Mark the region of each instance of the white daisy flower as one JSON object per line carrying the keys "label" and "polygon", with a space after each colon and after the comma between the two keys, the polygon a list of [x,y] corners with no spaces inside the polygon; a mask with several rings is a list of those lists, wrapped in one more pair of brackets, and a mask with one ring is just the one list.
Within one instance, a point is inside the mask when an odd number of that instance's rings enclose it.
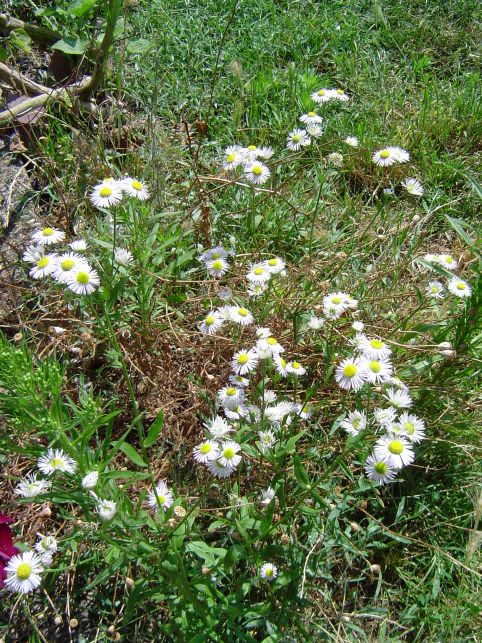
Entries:
{"label": "white daisy flower", "polygon": [[307,125],[318,125],[322,123],[324,119],[313,111],[311,111],[307,113],[302,115],[299,120]]}
{"label": "white daisy flower", "polygon": [[138,199],[142,201],[149,199],[149,192],[147,188],[143,183],[136,179],[129,177],[127,177],[121,181],[120,184],[121,189],[130,196]]}
{"label": "white daisy flower", "polygon": [[311,94],[311,98],[315,103],[320,104],[327,102],[333,99],[333,94],[332,96],[331,90],[323,88],[322,88],[317,91]]}
{"label": "white daisy flower", "polygon": [[115,515],[117,511],[117,503],[113,501],[102,499],[96,498],[97,501],[96,510],[100,517],[104,521],[108,521],[112,519]]}
{"label": "white daisy flower", "polygon": [[451,255],[447,254],[438,254],[435,259],[436,263],[447,269],[452,270],[456,269],[458,266],[458,261],[454,259]]}
{"label": "white daisy flower", "polygon": [[351,136],[346,137],[346,138],[344,142],[351,147],[355,148],[359,146],[359,141],[357,137]]}
{"label": "white daisy flower", "polygon": [[96,290],[100,283],[100,279],[96,271],[86,264],[70,271],[66,276],[66,281],[68,288],[78,295],[87,295],[92,293]]}
{"label": "white daisy flower", "polygon": [[425,262],[429,263],[433,263],[437,261],[437,259],[438,255],[430,254],[425,254],[423,258]]}
{"label": "white daisy flower", "polygon": [[259,263],[251,266],[246,276],[247,280],[254,283],[264,283],[268,281],[271,277],[272,273],[268,270],[265,264]]}
{"label": "white daisy flower", "polygon": [[238,388],[231,386],[227,386],[219,390],[217,394],[217,398],[222,405],[229,408],[229,409],[233,410],[239,405],[243,403],[244,399],[245,393],[243,388]]}
{"label": "white daisy flower", "polygon": [[269,407],[265,408],[264,413],[269,422],[275,425],[281,425],[285,419],[289,417],[295,410],[293,403],[288,401],[279,401],[276,405]]}
{"label": "white daisy flower", "polygon": [[269,431],[259,431],[258,434],[261,446],[261,450],[263,453],[268,450],[272,448],[276,442],[276,437],[272,431],[268,430]]}
{"label": "white daisy flower", "polygon": [[396,437],[394,440],[393,436],[387,435],[379,438],[375,444],[374,453],[375,456],[386,461],[392,466],[397,469],[401,469],[402,467],[410,464],[416,458],[412,447],[408,441],[402,437]]}
{"label": "white daisy flower", "polygon": [[122,199],[122,189],[118,182],[117,182],[112,179],[107,179],[94,187],[89,198],[93,205],[99,208],[109,208],[110,206],[118,204]]}
{"label": "white daisy flower", "polygon": [[343,420],[340,426],[348,433],[352,435],[357,435],[366,428],[367,422],[367,417],[363,412],[355,411],[348,414],[347,418]]}
{"label": "white daisy flower", "polygon": [[239,444],[233,441],[226,441],[221,444],[220,448],[220,452],[219,456],[217,460],[223,467],[229,467],[234,470],[239,464],[241,462],[242,456],[238,454],[241,448]]}
{"label": "white daisy flower", "polygon": [[279,354],[285,351],[284,347],[278,342],[277,338],[270,336],[265,339],[261,339],[257,341],[256,348],[258,352],[266,353],[268,357],[269,356],[274,356]]}
{"label": "white daisy flower", "polygon": [[268,506],[270,503],[276,496],[275,490],[271,487],[266,488],[268,489],[262,491],[261,494],[260,503],[265,506]]}
{"label": "white daisy flower", "polygon": [[364,356],[368,359],[379,360],[384,360],[388,359],[391,354],[391,348],[387,344],[380,340],[376,339],[370,339],[366,337],[361,339],[359,347]]}
{"label": "white daisy flower", "polygon": [[207,263],[214,260],[219,259],[227,259],[229,253],[225,249],[222,245],[218,245],[212,248],[211,248],[200,255],[199,260],[202,262]]}
{"label": "white daisy flower", "polygon": [[365,462],[365,470],[368,477],[376,482],[380,482],[382,484],[386,484],[396,478],[398,470],[392,466],[388,460],[382,457],[379,457],[372,453]]}
{"label": "white daisy flower", "polygon": [[347,358],[340,363],[335,372],[335,378],[341,388],[349,390],[350,389],[357,391],[363,386],[366,380],[366,373],[364,369],[363,364],[360,358]]}
{"label": "white daisy flower", "polygon": [[59,283],[67,283],[67,276],[69,272],[76,269],[80,269],[86,265],[85,259],[73,252],[68,252],[57,256],[56,267],[52,274],[52,275]]}
{"label": "white daisy flower", "polygon": [[231,408],[227,405],[223,406],[223,411],[228,419],[235,421],[237,421],[249,415],[249,410],[247,406],[243,404],[239,404],[237,407]]}
{"label": "white daisy flower", "polygon": [[402,185],[410,195],[417,196],[422,196],[424,193],[424,189],[421,183],[415,178],[408,178],[402,181]]}
{"label": "white daisy flower", "polygon": [[88,473],[82,478],[81,485],[83,489],[91,490],[95,488],[98,482],[99,476],[99,472],[95,470]]}
{"label": "white daisy flower", "polygon": [[226,148],[224,152],[223,163],[223,168],[229,171],[234,169],[240,165],[243,161],[243,154],[242,149],[237,145],[231,145]]}
{"label": "white daisy flower", "polygon": [[333,98],[340,101],[345,102],[349,101],[349,96],[345,94],[344,90],[340,88],[332,90],[332,94]]}
{"label": "white daisy flower", "polygon": [[196,461],[204,464],[213,459],[217,458],[219,454],[219,451],[217,443],[211,440],[206,440],[200,444],[195,447],[193,451],[193,456]]}
{"label": "white daisy flower", "polygon": [[247,350],[243,349],[236,353],[233,357],[232,362],[232,367],[235,374],[241,375],[245,375],[250,372],[254,370],[257,366],[259,359],[258,355],[255,349],[251,349]]}
{"label": "white daisy flower", "polygon": [[305,374],[306,370],[300,363],[296,361],[292,361],[287,364],[286,367],[287,372],[293,374],[297,376],[301,376]]}
{"label": "white daisy flower", "polygon": [[30,245],[26,249],[22,256],[22,260],[28,263],[32,264],[36,264],[44,255],[44,250],[42,246]]}
{"label": "white daisy flower", "polygon": [[354,321],[351,328],[357,332],[362,332],[364,328],[364,326],[363,322],[359,321]]}
{"label": "white daisy flower", "polygon": [[87,249],[87,243],[82,239],[78,239],[80,240],[75,240],[69,244],[69,247],[75,252],[85,252]]}
{"label": "white daisy flower", "polygon": [[340,316],[349,307],[349,303],[347,294],[343,292],[336,292],[328,295],[323,298],[323,309],[326,316],[332,318],[336,318]]}
{"label": "white daisy flower", "polygon": [[464,298],[466,297],[470,297],[472,291],[470,285],[466,282],[454,276],[448,283],[448,288],[452,294],[456,295],[455,296]]}
{"label": "white daisy flower", "polygon": [[388,429],[395,422],[396,418],[396,411],[392,406],[386,409],[380,408],[374,408],[374,418],[377,423],[383,428]]}
{"label": "white daisy flower", "polygon": [[6,588],[11,591],[26,594],[37,588],[41,582],[41,575],[44,570],[39,556],[34,551],[28,551],[11,557],[5,567],[6,576],[5,583]]}
{"label": "white daisy flower", "polygon": [[309,419],[312,415],[312,408],[310,404],[306,403],[307,404],[296,404],[294,408],[294,410],[297,416],[304,420]]}
{"label": "white daisy flower", "polygon": [[333,152],[327,155],[327,161],[333,165],[335,167],[343,167],[344,159],[342,154],[335,152]]}
{"label": "white daisy flower", "polygon": [[60,449],[53,449],[49,448],[46,453],[46,454],[40,457],[37,462],[37,466],[42,473],[49,475],[56,472],[67,473],[71,474],[75,472],[77,464],[74,460]]}
{"label": "white daisy flower", "polygon": [[210,275],[216,278],[220,278],[227,272],[229,268],[229,264],[226,260],[222,258],[218,258],[210,261],[207,261],[205,265],[207,270]]}
{"label": "white daisy flower", "polygon": [[270,328],[266,327],[260,327],[256,328],[256,337],[259,339],[266,339],[272,335]]}
{"label": "white daisy flower", "polygon": [[245,388],[245,387],[249,386],[249,379],[244,377],[240,375],[234,375],[234,374],[229,376],[229,382],[235,386],[237,387],[241,387]]}
{"label": "white daisy flower", "polygon": [[267,282],[261,282],[259,283],[251,283],[248,285],[247,292],[249,298],[257,298],[264,294],[268,288]]}
{"label": "white daisy flower", "polygon": [[133,255],[129,250],[121,248],[116,248],[114,252],[114,262],[121,266],[126,266],[131,263],[132,263],[133,259]]}
{"label": "white daisy flower", "polygon": [[287,363],[285,359],[278,353],[273,355],[273,361],[275,365],[276,369],[276,370],[280,376],[284,378],[287,377],[288,373],[287,368]]}
{"label": "white daisy flower", "polygon": [[271,158],[273,156],[274,152],[273,148],[268,146],[264,146],[259,148],[258,147],[257,154],[258,158],[261,158],[267,160]]}
{"label": "white daisy flower", "polygon": [[311,316],[308,322],[308,327],[313,330],[320,330],[324,325],[326,320],[323,318],[319,317],[312,315],[314,316]]}
{"label": "white daisy flower", "polygon": [[285,270],[286,264],[280,257],[274,257],[264,261],[263,264],[266,268],[271,274],[277,274],[281,273]]}
{"label": "white daisy flower", "polygon": [[362,363],[365,369],[367,381],[373,384],[376,384],[386,382],[391,375],[393,367],[388,360],[363,358]]}
{"label": "white daisy flower", "polygon": [[411,397],[406,391],[402,390],[396,390],[390,387],[387,391],[385,396],[388,401],[390,405],[397,409],[408,408],[412,406],[413,402]]}
{"label": "white daisy flower", "polygon": [[259,398],[259,400],[265,404],[271,404],[276,401],[277,397],[276,391],[265,389],[262,394]]}
{"label": "white daisy flower", "polygon": [[244,307],[231,306],[230,309],[230,317],[231,321],[240,325],[244,326],[252,324],[254,319],[252,313]]}
{"label": "white daisy flower", "polygon": [[31,269],[29,272],[30,276],[35,279],[40,279],[51,274],[56,270],[57,266],[57,254],[46,254],[41,257]]}
{"label": "white daisy flower", "polygon": [[401,389],[408,392],[409,390],[408,386],[400,379],[398,377],[392,376],[388,378],[386,383]]}
{"label": "white daisy flower", "polygon": [[150,490],[147,501],[149,506],[157,510],[160,506],[166,510],[173,504],[174,500],[173,495],[171,491],[163,480],[162,480],[156,485],[155,490]]}
{"label": "white daisy flower", "polygon": [[278,574],[278,568],[273,564],[268,562],[263,564],[260,570],[260,575],[262,579],[272,583],[276,578]]}
{"label": "white daisy flower", "polygon": [[204,425],[213,438],[218,439],[223,437],[227,435],[234,429],[229,425],[225,419],[217,415],[213,420],[209,422]]}
{"label": "white daisy flower", "polygon": [[289,133],[286,146],[288,150],[295,151],[299,151],[303,147],[311,145],[311,140],[306,130],[304,129],[294,129]]}
{"label": "white daisy flower", "polygon": [[271,173],[268,167],[262,163],[255,161],[255,162],[245,167],[244,171],[246,179],[252,183],[258,185],[264,184],[268,179]]}
{"label": "white daisy flower", "polygon": [[17,494],[26,498],[32,498],[47,492],[51,486],[51,481],[44,479],[37,479],[37,474],[28,474],[17,486],[14,491]]}
{"label": "white daisy flower", "polygon": [[58,544],[56,538],[53,536],[45,536],[38,533],[37,535],[38,541],[35,545],[35,549],[40,556],[46,553],[55,554],[58,548]]}
{"label": "white daisy flower", "polygon": [[317,139],[321,137],[323,133],[323,129],[320,125],[315,123],[316,124],[307,124],[306,126],[306,130],[309,136],[314,139]]}
{"label": "white daisy flower", "polygon": [[397,162],[396,155],[392,152],[393,148],[384,148],[375,152],[372,157],[372,161],[377,165],[384,167],[390,166]]}
{"label": "white daisy flower", "polygon": [[47,227],[42,229],[35,232],[32,237],[33,242],[37,245],[40,246],[50,245],[58,243],[65,238],[65,233],[62,231],[55,228]]}
{"label": "white daisy flower", "polygon": [[399,426],[400,425],[402,434],[411,442],[419,443],[425,438],[425,425],[424,421],[413,414],[409,414],[408,412],[403,412],[398,419]]}
{"label": "white daisy flower", "polygon": [[428,296],[432,298],[443,299],[444,295],[444,288],[443,284],[439,281],[435,280],[429,282],[426,290]]}
{"label": "white daisy flower", "polygon": [[214,334],[223,324],[225,320],[217,311],[212,311],[199,323],[198,327],[201,332],[208,335]]}
{"label": "white daisy flower", "polygon": [[227,478],[233,473],[234,469],[231,467],[222,465],[219,460],[210,460],[206,465],[211,474],[219,478]]}
{"label": "white daisy flower", "polygon": [[404,163],[408,161],[410,157],[409,152],[406,150],[397,146],[393,146],[388,148],[390,152],[393,156],[397,162]]}

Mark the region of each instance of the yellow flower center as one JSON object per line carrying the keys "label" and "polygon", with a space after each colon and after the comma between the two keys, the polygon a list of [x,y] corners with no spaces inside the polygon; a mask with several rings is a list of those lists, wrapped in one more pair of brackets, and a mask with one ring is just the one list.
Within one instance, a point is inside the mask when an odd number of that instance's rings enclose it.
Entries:
{"label": "yellow flower center", "polygon": [[358,370],[356,365],[354,364],[349,364],[344,367],[343,371],[343,375],[347,377],[351,378],[355,376]]}
{"label": "yellow flower center", "polygon": [[201,454],[207,454],[211,452],[212,450],[212,445],[208,443],[204,443],[199,449]]}
{"label": "yellow flower center", "polygon": [[236,395],[236,389],[233,387],[229,387],[226,391],[226,395],[231,397],[232,396]]}
{"label": "yellow flower center", "polygon": [[263,170],[261,166],[259,165],[254,165],[252,169],[252,173],[256,176],[260,176],[262,174]]}
{"label": "yellow flower center", "polygon": [[439,290],[437,286],[432,286],[431,288],[431,292],[432,294],[436,294],[440,291]]}
{"label": "yellow flower center", "polygon": [[42,230],[42,234],[44,237],[48,237],[53,235],[54,234],[54,230],[52,228],[48,227],[47,227]]}
{"label": "yellow flower center", "polygon": [[273,346],[277,344],[278,344],[278,342],[276,338],[272,337],[268,337],[267,340],[266,339],[268,345]]}
{"label": "yellow flower center", "polygon": [[324,96],[326,93],[327,92],[323,89],[321,89],[317,92],[318,96]]}
{"label": "yellow flower center", "polygon": [[458,282],[457,285],[457,289],[462,291],[466,289],[466,285],[464,283],[460,282]]}
{"label": "yellow flower center", "polygon": [[222,267],[222,262],[219,260],[217,260],[213,262],[212,266],[214,270],[221,270],[223,266]]}
{"label": "yellow flower center", "polygon": [[264,274],[264,270],[260,267],[256,267],[258,268],[255,268],[253,272],[254,272],[255,275],[259,276]]}
{"label": "yellow flower center", "polygon": [[280,365],[284,368],[285,368],[287,364],[285,360],[283,359],[285,358],[280,358],[279,363],[280,361]]}
{"label": "yellow flower center", "polygon": [[294,136],[293,134],[292,140],[294,143],[298,143],[301,139],[301,136],[299,134],[295,134]]}
{"label": "yellow flower center", "polygon": [[249,357],[246,353],[242,353],[244,354],[239,355],[237,359],[238,364],[243,365],[247,363],[249,359]]}
{"label": "yellow flower center", "polygon": [[213,260],[218,259],[221,257],[220,253],[216,251],[217,252],[213,252],[211,256]]}
{"label": "yellow flower center", "polygon": [[80,271],[76,276],[76,281],[80,284],[88,284],[90,279],[88,273],[84,271]]}
{"label": "yellow flower center", "polygon": [[272,267],[273,267],[277,266],[278,262],[277,258],[273,258],[268,260],[268,265]]}
{"label": "yellow flower center", "polygon": [[338,95],[342,95],[344,94],[344,90],[340,89],[337,89],[337,93]]}
{"label": "yellow flower center", "polygon": [[389,443],[388,448],[388,449],[392,454],[399,455],[404,451],[404,445],[398,440],[394,440]]}
{"label": "yellow flower center", "polygon": [[301,364],[295,361],[296,362],[292,362],[292,367],[295,369],[299,369],[301,366]]}
{"label": "yellow flower center", "polygon": [[159,502],[161,505],[165,503],[166,501],[166,499],[164,495],[159,495],[158,493],[158,498]]}
{"label": "yellow flower center", "polygon": [[369,369],[374,373],[379,373],[381,370],[381,365],[379,361],[370,361],[369,364]]}
{"label": "yellow flower center", "polygon": [[215,321],[215,317],[212,315],[208,315],[205,320],[205,324],[208,326],[213,325]]}
{"label": "yellow flower center", "polygon": [[23,580],[27,580],[30,576],[32,572],[32,566],[25,562],[22,562],[18,567],[16,573],[18,579]]}
{"label": "yellow flower center", "polygon": [[315,117],[316,115],[316,113],[312,111],[308,112],[307,116],[311,118]]}
{"label": "yellow flower center", "polygon": [[273,569],[271,568],[267,568],[265,571],[265,575],[268,577],[272,577],[273,575]]}
{"label": "yellow flower center", "polygon": [[360,424],[360,420],[358,419],[354,419],[352,423],[354,428],[357,429]]}
{"label": "yellow flower center", "polygon": [[235,453],[234,449],[232,447],[228,447],[224,449],[223,454],[226,459],[230,459],[234,457]]}
{"label": "yellow flower center", "polygon": [[106,185],[105,185],[101,187],[99,192],[100,196],[106,198],[112,195],[112,188]]}
{"label": "yellow flower center", "polygon": [[449,256],[445,256],[445,259],[446,263],[453,263],[454,259]]}
{"label": "yellow flower center", "polygon": [[408,421],[404,423],[404,428],[405,432],[409,435],[413,435],[415,430],[414,424],[411,422]]}
{"label": "yellow flower center", "polygon": [[64,461],[60,458],[52,458],[49,463],[51,467],[55,469],[61,467],[63,467],[64,463]]}
{"label": "yellow flower center", "polygon": [[248,310],[244,308],[239,308],[238,311],[239,315],[243,317],[246,317],[248,314]]}
{"label": "yellow flower center", "polygon": [[138,180],[133,180],[131,184],[132,188],[137,191],[141,191],[143,187],[141,182],[137,181]]}
{"label": "yellow flower center", "polygon": [[67,271],[71,270],[73,268],[74,264],[74,260],[72,259],[66,259],[61,262],[61,266],[62,270]]}
{"label": "yellow flower center", "polygon": [[37,263],[37,267],[41,269],[46,267],[49,263],[49,258],[47,257],[42,257]]}
{"label": "yellow flower center", "polygon": [[374,466],[374,468],[377,473],[382,475],[386,474],[386,473],[388,469],[387,464],[383,462],[377,462]]}
{"label": "yellow flower center", "polygon": [[236,155],[235,153],[231,153],[226,156],[226,162],[231,163],[236,160]]}
{"label": "yellow flower center", "polygon": [[370,346],[375,349],[382,349],[384,346],[383,342],[379,340],[374,339],[370,341]]}
{"label": "yellow flower center", "polygon": [[390,151],[386,149],[385,149],[381,151],[380,156],[382,159],[386,159],[389,158],[390,155]]}
{"label": "yellow flower center", "polygon": [[333,296],[331,300],[333,304],[337,304],[335,305],[341,304],[342,300],[342,298],[338,296]]}
{"label": "yellow flower center", "polygon": [[249,145],[247,149],[250,151],[255,151],[257,150],[257,146],[255,145]]}

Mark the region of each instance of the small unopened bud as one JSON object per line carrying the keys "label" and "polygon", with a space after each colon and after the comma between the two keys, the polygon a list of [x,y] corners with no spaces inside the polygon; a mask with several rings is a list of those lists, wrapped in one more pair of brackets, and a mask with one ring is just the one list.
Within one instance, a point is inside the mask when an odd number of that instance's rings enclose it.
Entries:
{"label": "small unopened bud", "polygon": [[420,215],[417,214],[413,216],[412,221],[413,224],[418,223],[421,219]]}
{"label": "small unopened bud", "polygon": [[345,252],[341,251],[335,254],[336,257],[341,260],[345,260],[347,258],[347,254]]}
{"label": "small unopened bud", "polygon": [[350,526],[353,531],[357,533],[361,531],[361,527],[355,522],[350,522]]}
{"label": "small unopened bud", "polygon": [[129,339],[131,336],[131,331],[128,329],[123,329],[120,333],[123,339]]}
{"label": "small unopened bud", "polygon": [[60,615],[56,615],[54,619],[54,624],[58,626],[62,624],[62,617]]}
{"label": "small unopened bud", "polygon": [[183,507],[178,505],[173,509],[174,516],[179,521],[186,517],[186,509]]}
{"label": "small unopened bud", "polygon": [[81,333],[80,338],[83,342],[87,343],[91,341],[92,339],[92,335],[86,332],[82,332],[84,333]]}
{"label": "small unopened bud", "polygon": [[18,342],[22,340],[23,336],[24,335],[20,332],[18,333],[16,333],[13,338],[15,342]]}
{"label": "small unopened bud", "polygon": [[107,632],[110,635],[114,634],[115,630],[115,627],[116,626],[112,625],[108,627]]}
{"label": "small unopened bud", "polygon": [[208,567],[203,566],[201,570],[202,574],[206,576],[207,575],[211,572],[211,569]]}
{"label": "small unopened bud", "polygon": [[445,357],[452,358],[456,356],[456,352],[452,350],[441,350],[440,353],[441,354],[445,356]]}
{"label": "small unopened bud", "polygon": [[47,517],[47,518],[51,517],[52,513],[51,509],[49,506],[45,506],[42,510],[40,515],[43,517]]}
{"label": "small unopened bud", "polygon": [[380,565],[376,564],[372,564],[371,566],[370,564],[370,571],[373,573],[379,573],[381,568],[380,569]]}
{"label": "small unopened bud", "polygon": [[342,619],[343,621],[348,623],[351,620],[349,616],[345,614],[342,617]]}
{"label": "small unopened bud", "polygon": [[438,348],[441,350],[451,350],[452,348],[451,342],[445,341],[438,344]]}
{"label": "small unopened bud", "polygon": [[130,578],[131,577],[126,577],[125,580],[125,584],[127,588],[131,588],[133,587],[135,583],[134,579]]}
{"label": "small unopened bud", "polygon": [[74,629],[75,628],[78,626],[78,620],[75,618],[71,618],[69,622],[70,627]]}
{"label": "small unopened bud", "polygon": [[172,528],[174,528],[176,526],[177,520],[176,522],[175,518],[170,518],[167,522],[168,526]]}
{"label": "small unopened bud", "polygon": [[65,331],[67,330],[63,328],[58,326],[51,326],[49,330],[53,333],[57,335],[61,335],[68,331]]}
{"label": "small unopened bud", "polygon": [[283,533],[280,538],[280,540],[281,544],[285,545],[289,545],[290,543],[290,538],[288,534],[284,533]]}

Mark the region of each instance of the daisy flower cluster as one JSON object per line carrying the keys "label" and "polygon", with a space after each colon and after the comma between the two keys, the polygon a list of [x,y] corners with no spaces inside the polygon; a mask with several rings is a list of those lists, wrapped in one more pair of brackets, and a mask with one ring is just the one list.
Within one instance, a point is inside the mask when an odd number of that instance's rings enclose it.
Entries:
{"label": "daisy flower cluster", "polygon": [[130,177],[125,177],[119,181],[111,177],[105,179],[100,183],[95,186],[92,190],[89,198],[93,205],[98,208],[108,208],[119,204],[125,195],[129,197],[143,201],[149,199],[149,191],[145,184],[137,179]]}
{"label": "daisy flower cluster", "polygon": [[66,233],[55,228],[48,227],[35,231],[32,238],[32,244],[25,250],[22,259],[31,266],[29,274],[33,279],[38,280],[48,277],[52,278],[56,283],[60,284],[76,294],[83,295],[91,294],[98,288],[100,281],[98,273],[92,268],[83,254],[87,249],[87,245],[84,240],[76,240],[71,242],[68,247],[56,252],[50,251],[51,247],[64,241]]}
{"label": "daisy flower cluster", "polygon": [[[452,274],[447,281],[447,288],[454,296],[461,298],[469,298],[472,292],[471,286],[464,280]],[[426,254],[423,258],[426,263],[438,265],[449,271],[453,271],[457,269],[458,265],[458,261],[449,254]],[[426,291],[429,297],[437,299],[443,299],[445,288],[442,282],[438,280],[433,280],[428,283]]]}
{"label": "daisy flower cluster", "polygon": [[205,267],[209,275],[215,278],[220,278],[225,275],[229,268],[228,257],[233,254],[233,251],[225,249],[223,245],[218,245],[209,249],[199,256],[199,260]]}
{"label": "daisy flower cluster", "polygon": [[255,185],[262,185],[269,179],[271,172],[267,165],[263,161],[270,159],[274,153],[273,148],[264,146],[259,147],[253,144],[246,147],[235,145],[228,146],[224,151],[224,155],[222,165],[226,171],[232,171],[241,168],[246,180]]}

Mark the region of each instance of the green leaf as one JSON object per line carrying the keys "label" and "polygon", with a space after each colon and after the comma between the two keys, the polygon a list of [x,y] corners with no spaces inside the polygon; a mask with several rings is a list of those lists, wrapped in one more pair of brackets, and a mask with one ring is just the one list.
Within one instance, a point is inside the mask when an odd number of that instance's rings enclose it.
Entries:
{"label": "green leaf", "polygon": [[195,541],[187,544],[186,546],[186,550],[194,553],[204,560],[207,564],[213,565],[220,559],[225,557],[226,553],[226,549],[213,547],[202,541]]}
{"label": "green leaf", "polygon": [[128,40],[126,48],[128,53],[133,54],[143,54],[155,46],[155,43],[147,39],[143,38],[139,38],[132,40]]}
{"label": "green leaf", "polygon": [[123,442],[120,447],[120,450],[136,465],[140,467],[145,467],[148,465],[144,461],[141,456],[136,450],[133,446],[125,442]]}
{"label": "green leaf", "polygon": [[147,435],[144,441],[144,446],[147,448],[151,447],[156,441],[164,425],[164,414],[162,410],[161,410],[156,417],[150,427]]}
{"label": "green leaf", "polygon": [[28,54],[31,50],[31,40],[30,36],[26,33],[24,29],[19,28],[11,31],[9,35],[8,41],[11,46]]}
{"label": "green leaf", "polygon": [[308,475],[300,460],[299,456],[295,453],[293,456],[293,460],[295,476],[299,483],[305,486],[309,486],[310,482]]}
{"label": "green leaf", "polygon": [[474,240],[470,238],[465,229],[471,227],[465,222],[459,219],[452,217],[447,214],[443,214],[445,218],[459,236],[474,252],[480,256],[481,254],[475,244]]}
{"label": "green leaf", "polygon": [[87,47],[88,42],[79,38],[73,37],[68,36],[58,41],[52,45],[52,49],[54,49],[70,55],[80,55],[84,53]]}
{"label": "green leaf", "polygon": [[72,15],[79,17],[81,17],[88,12],[91,8],[95,6],[98,0],[75,0],[67,7],[67,12]]}

